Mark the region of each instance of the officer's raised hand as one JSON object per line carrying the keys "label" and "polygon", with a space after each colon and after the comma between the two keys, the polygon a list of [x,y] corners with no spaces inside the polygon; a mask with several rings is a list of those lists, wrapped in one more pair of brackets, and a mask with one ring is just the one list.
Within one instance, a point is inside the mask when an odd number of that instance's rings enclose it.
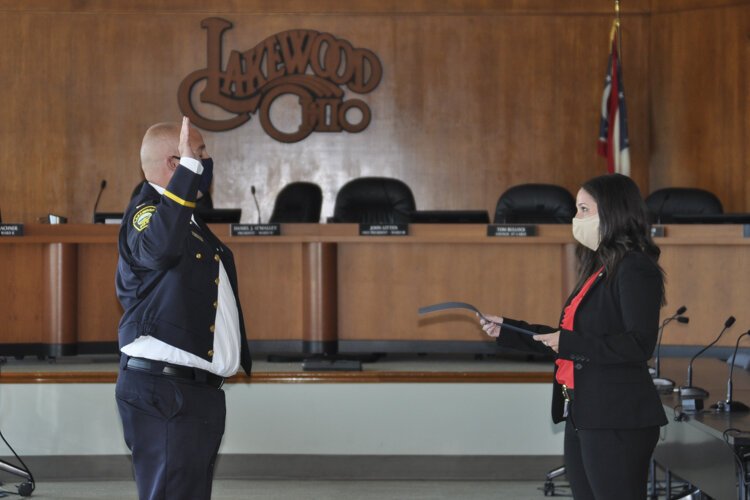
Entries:
{"label": "officer's raised hand", "polygon": [[196,155],[194,151],[194,144],[191,144],[190,122],[188,117],[183,116],[181,129],[180,134],[178,149],[180,157],[196,158]]}

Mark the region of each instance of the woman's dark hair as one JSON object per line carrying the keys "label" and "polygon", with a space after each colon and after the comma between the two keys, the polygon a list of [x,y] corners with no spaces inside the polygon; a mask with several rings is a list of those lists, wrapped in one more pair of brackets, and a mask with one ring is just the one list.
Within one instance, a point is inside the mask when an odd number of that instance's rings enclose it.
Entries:
{"label": "woman's dark hair", "polygon": [[[660,250],[651,237],[649,212],[638,188],[634,181],[628,177],[620,174],[609,174],[593,178],[583,184],[581,188],[591,195],[597,204],[600,223],[600,244],[596,252],[578,244],[577,252],[579,267],[579,282],[576,289],[580,288],[585,280],[600,268],[605,267],[607,278],[614,276],[617,267],[625,255],[631,251],[640,251],[650,257],[658,267],[663,277],[663,271],[658,264]],[[662,280],[662,297],[664,297]]]}

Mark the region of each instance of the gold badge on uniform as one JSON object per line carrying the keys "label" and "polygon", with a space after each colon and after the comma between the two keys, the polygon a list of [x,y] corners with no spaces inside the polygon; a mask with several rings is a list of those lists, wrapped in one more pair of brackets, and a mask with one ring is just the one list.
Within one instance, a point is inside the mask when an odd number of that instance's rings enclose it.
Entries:
{"label": "gold badge on uniform", "polygon": [[136,212],[133,218],[132,223],[135,229],[139,231],[143,231],[148,225],[153,214],[156,210],[156,206],[150,205],[144,207]]}

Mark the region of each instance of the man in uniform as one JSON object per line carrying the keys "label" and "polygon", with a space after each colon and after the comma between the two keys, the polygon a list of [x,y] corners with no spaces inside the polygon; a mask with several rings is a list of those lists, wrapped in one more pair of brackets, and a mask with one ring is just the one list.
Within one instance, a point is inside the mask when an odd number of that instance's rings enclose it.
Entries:
{"label": "man in uniform", "polygon": [[160,123],[149,128],[142,141],[141,164],[147,182],[130,203],[125,213],[119,236],[119,258],[116,279],[117,295],[124,309],[118,332],[121,357],[116,396],[126,443],[131,450],[138,493],[141,500],[209,499],[215,461],[224,430],[226,411],[223,381],[237,372],[240,366],[249,374],[251,363],[239,300],[235,266],[231,252],[193,213],[197,199],[207,192],[211,182],[212,163],[200,133],[184,117],[182,123]]}

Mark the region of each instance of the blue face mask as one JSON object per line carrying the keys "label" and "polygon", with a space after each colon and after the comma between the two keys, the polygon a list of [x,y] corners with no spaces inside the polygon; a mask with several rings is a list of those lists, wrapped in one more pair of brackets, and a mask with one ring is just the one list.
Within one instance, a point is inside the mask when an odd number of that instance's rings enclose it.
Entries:
{"label": "blue face mask", "polygon": [[213,162],[212,158],[200,159],[203,169],[203,171],[200,178],[199,182],[198,189],[203,195],[208,194],[212,182],[213,174]]}

